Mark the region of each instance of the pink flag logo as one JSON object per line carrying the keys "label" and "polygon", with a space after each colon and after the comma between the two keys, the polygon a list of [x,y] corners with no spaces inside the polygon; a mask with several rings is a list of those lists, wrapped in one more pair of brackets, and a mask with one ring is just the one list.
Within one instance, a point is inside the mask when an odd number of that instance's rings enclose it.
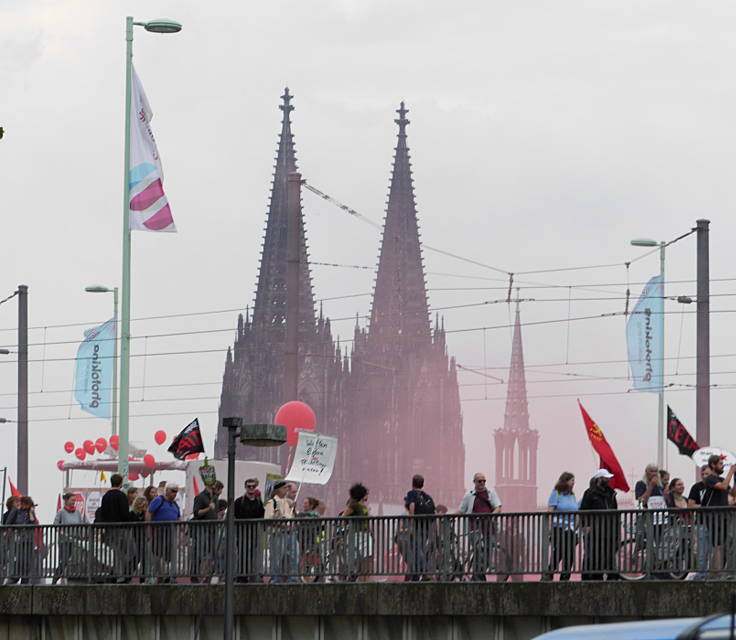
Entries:
{"label": "pink flag logo", "polygon": [[163,173],[156,142],[150,124],[153,114],[139,78],[133,68],[133,77],[131,101],[130,160],[129,185],[130,193],[130,230],[162,231],[171,232],[176,231],[169,203],[163,189]]}

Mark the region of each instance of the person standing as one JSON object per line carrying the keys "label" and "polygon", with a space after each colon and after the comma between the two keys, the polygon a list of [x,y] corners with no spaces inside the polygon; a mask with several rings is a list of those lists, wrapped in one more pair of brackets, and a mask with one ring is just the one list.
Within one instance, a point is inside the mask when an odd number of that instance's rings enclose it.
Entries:
{"label": "person standing", "polygon": [[[123,479],[120,474],[115,473],[110,478],[111,488],[103,495],[100,506],[97,510],[95,516],[95,523],[100,523],[118,525],[129,521],[129,511],[128,498],[122,490]],[[127,569],[131,567],[130,563],[132,540],[127,530],[121,526],[105,527],[103,538],[114,551],[113,573],[112,580],[120,582],[129,582]]]}
{"label": "person standing", "polygon": [[[635,484],[635,497],[640,508],[651,512],[651,514],[637,519],[637,538],[643,541],[646,545],[646,553],[650,556],[652,564],[658,569],[666,569],[666,561],[661,549],[666,522],[666,513],[668,489],[667,485],[662,483],[664,479],[669,480],[669,473],[659,469],[655,463],[650,463],[645,468],[644,476]],[[650,576],[656,579],[666,579],[669,575],[665,572],[658,572]],[[650,525],[651,537],[645,534]]]}
{"label": "person standing", "polygon": [[283,480],[275,483],[272,494],[265,505],[264,512],[265,519],[275,521],[271,528],[270,538],[271,570],[271,582],[275,583],[287,581],[296,583],[298,570],[298,554],[296,534],[292,521],[295,516],[293,507],[287,496],[289,489],[289,484]]}
{"label": "person standing", "polygon": [[[171,540],[176,540],[178,532],[172,531],[172,524],[163,524],[179,521],[181,513],[176,500],[179,489],[178,483],[170,482],[166,484],[164,494],[156,496],[150,504],[146,513],[146,522],[156,523],[149,530],[149,534],[152,538],[152,552],[158,559],[158,573],[165,571],[167,563],[175,564],[171,554],[175,547]],[[170,577],[164,580],[170,582]]]}
{"label": "person standing", "polygon": [[[692,578],[695,580],[705,580],[708,576],[707,571],[710,565],[710,558],[712,551],[712,546],[710,538],[710,534],[702,513],[696,513],[694,519],[694,525],[696,528],[696,565],[697,571]],[[703,464],[700,469],[700,474],[701,480],[693,485],[689,493],[687,503],[689,508],[698,508],[702,506],[706,491],[705,479],[712,473],[708,464]]]}
{"label": "person standing", "polygon": [[547,573],[543,575],[543,580],[551,580],[560,563],[562,563],[562,571],[560,575],[560,581],[566,581],[570,579],[577,544],[576,517],[575,513],[578,509],[578,503],[574,493],[575,478],[573,474],[568,472],[562,472],[548,500],[548,512],[565,512],[557,514],[552,517],[551,548],[551,557]]}
{"label": "person standing", "polygon": [[64,575],[67,566],[72,556],[75,540],[81,537],[81,531],[72,528],[73,525],[87,524],[87,518],[81,511],[76,510],[76,496],[72,493],[65,493],[63,496],[63,506],[56,514],[53,523],[55,525],[64,525],[58,533],[59,549],[59,563],[56,569],[52,580],[52,584],[56,584]]}
{"label": "person standing", "polygon": [[[20,580],[20,584],[29,584],[34,570],[34,549],[36,545],[35,535],[36,527],[27,526],[14,530],[13,541],[15,560],[15,570],[10,572],[13,577],[9,577],[5,584],[14,584]],[[37,525],[38,521],[35,512],[35,504],[30,496],[20,496],[17,507],[11,510],[6,520],[6,525]]]}
{"label": "person standing", "polygon": [[[262,573],[259,549],[263,530],[260,522],[242,522],[236,524],[236,538],[238,542],[237,548],[241,550],[242,564],[238,573],[237,582],[262,582]],[[235,520],[246,520],[250,521],[264,519],[265,509],[258,489],[259,481],[257,477],[245,479],[244,487],[245,491],[243,495],[237,498],[234,503],[234,514]]]}
{"label": "person standing", "polygon": [[[348,581],[365,581],[371,569],[373,553],[373,542],[369,522],[366,518],[370,516],[370,510],[368,506],[368,489],[361,483],[357,483],[351,486],[349,493],[350,497],[346,508],[343,513],[344,517],[360,518],[359,520],[351,522],[348,532]],[[351,550],[354,555],[351,557]]]}
{"label": "person standing", "polygon": [[708,514],[708,528],[713,549],[711,558],[710,575],[711,579],[717,577],[717,572],[723,568],[722,548],[727,536],[729,515],[723,508],[729,505],[728,500],[731,482],[736,471],[736,465],[732,465],[726,475],[722,476],[724,469],[724,460],[720,455],[714,454],[709,457],[708,464],[711,473],[704,479],[706,490],[702,505],[704,507],[712,507],[720,509]]}
{"label": "person standing", "polygon": [[[614,513],[610,514],[600,514],[586,513],[580,518],[586,529],[585,549],[582,580],[602,580],[605,574],[607,580],[617,580],[621,577],[616,570],[616,562],[617,550],[620,538],[618,515]],[[609,481],[614,475],[606,469],[599,469],[592,478],[590,486],[585,492],[581,501],[580,510],[584,512],[597,511],[614,511],[618,509],[615,490],[610,486]]]}
{"label": "person standing", "polygon": [[208,523],[218,521],[217,502],[224,489],[222,481],[216,481],[211,487],[207,487],[194,498],[192,519],[194,523],[191,528],[192,548],[192,564],[191,583],[199,583],[202,561],[208,561],[210,566],[205,571],[207,581],[213,570],[214,558],[215,526]]}
{"label": "person standing", "polygon": [[[427,518],[411,518],[409,532],[410,536],[409,565],[410,573],[407,577],[407,581],[417,581],[428,578],[427,571],[427,547],[431,521]],[[420,515],[435,515],[435,504],[431,496],[423,490],[424,486],[424,476],[417,474],[412,477],[412,488],[405,497],[405,504],[408,512],[411,516]]]}
{"label": "person standing", "polygon": [[459,514],[479,514],[480,517],[468,519],[470,527],[470,535],[472,542],[473,574],[471,580],[486,582],[486,575],[490,567],[491,553],[494,543],[494,524],[488,516],[502,512],[502,503],[494,489],[487,487],[487,482],[485,474],[478,472],[473,475],[474,488],[465,494],[458,510]]}

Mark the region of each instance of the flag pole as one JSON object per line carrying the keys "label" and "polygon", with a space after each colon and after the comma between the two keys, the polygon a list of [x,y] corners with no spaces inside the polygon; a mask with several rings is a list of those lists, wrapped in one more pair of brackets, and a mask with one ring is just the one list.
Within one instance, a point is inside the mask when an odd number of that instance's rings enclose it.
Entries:
{"label": "flag pole", "polygon": [[126,19],[125,98],[124,161],[123,222],[122,258],[120,340],[119,425],[118,473],[122,476],[124,485],[128,486],[129,422],[129,376],[130,354],[130,285],[131,263],[131,238],[129,218],[130,172],[130,135],[133,35],[133,17],[129,15]]}

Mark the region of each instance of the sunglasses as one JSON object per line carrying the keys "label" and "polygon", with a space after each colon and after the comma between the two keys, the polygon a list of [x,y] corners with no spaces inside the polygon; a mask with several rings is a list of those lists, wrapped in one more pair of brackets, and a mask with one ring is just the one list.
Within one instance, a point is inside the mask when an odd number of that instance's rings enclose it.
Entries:
{"label": "sunglasses", "polygon": [[484,479],[481,480],[479,479],[474,481],[477,483],[486,483],[486,480]]}
{"label": "sunglasses", "polygon": [[252,484],[248,484],[244,486],[246,486],[246,489],[255,489],[256,487],[256,485]]}

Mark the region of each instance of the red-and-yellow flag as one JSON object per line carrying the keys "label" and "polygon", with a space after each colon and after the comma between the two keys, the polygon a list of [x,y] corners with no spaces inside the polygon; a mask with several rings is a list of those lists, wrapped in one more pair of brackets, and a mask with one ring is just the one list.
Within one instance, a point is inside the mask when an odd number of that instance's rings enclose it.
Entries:
{"label": "red-and-yellow flag", "polygon": [[626,492],[631,491],[622,469],[613,451],[600,428],[585,410],[578,399],[579,406],[581,411],[587,434],[594,449],[600,457],[600,467],[608,470],[614,476],[610,481],[610,487]]}

